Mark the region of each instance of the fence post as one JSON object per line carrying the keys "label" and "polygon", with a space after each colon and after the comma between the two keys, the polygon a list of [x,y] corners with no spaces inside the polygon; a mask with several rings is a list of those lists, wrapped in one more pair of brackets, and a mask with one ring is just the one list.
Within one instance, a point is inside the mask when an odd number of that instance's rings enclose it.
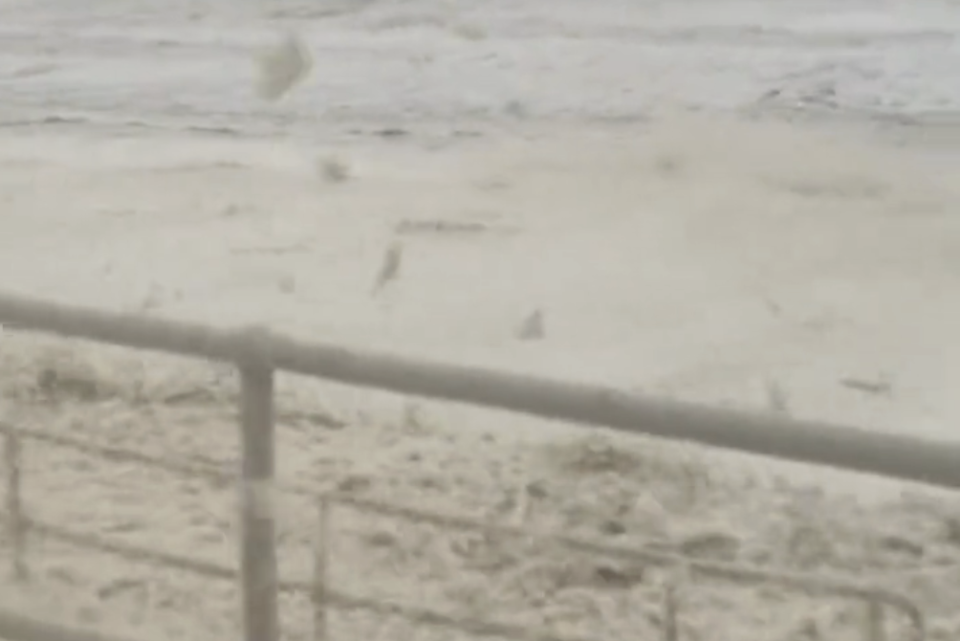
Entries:
{"label": "fence post", "polygon": [[327,614],[327,588],[330,540],[329,532],[330,528],[330,514],[331,508],[330,499],[326,496],[322,496],[318,502],[318,519],[316,525],[312,590],[311,599],[313,608],[314,626],[314,641],[329,641]]}
{"label": "fence post", "polygon": [[242,539],[240,559],[242,582],[242,603],[245,641],[278,641],[279,629],[277,598],[277,569],[273,496],[275,467],[274,420],[274,372],[270,358],[269,335],[261,330],[252,330],[243,334],[244,343],[242,355],[238,355],[237,363],[241,379],[240,418],[242,451],[241,456],[241,509]]}
{"label": "fence post", "polygon": [[671,580],[664,586],[663,595],[661,617],[661,637],[662,641],[678,641],[679,637],[678,608],[678,585]]}
{"label": "fence post", "polygon": [[884,624],[884,608],[882,603],[876,599],[869,599],[865,604],[865,610],[864,641],[886,641],[886,632]]}
{"label": "fence post", "polygon": [[29,575],[25,558],[26,536],[26,524],[22,504],[22,484],[21,455],[22,451],[20,438],[12,432],[7,432],[4,445],[4,462],[6,470],[6,488],[5,507],[7,515],[7,526],[12,552],[12,565],[13,577],[18,581],[26,581]]}

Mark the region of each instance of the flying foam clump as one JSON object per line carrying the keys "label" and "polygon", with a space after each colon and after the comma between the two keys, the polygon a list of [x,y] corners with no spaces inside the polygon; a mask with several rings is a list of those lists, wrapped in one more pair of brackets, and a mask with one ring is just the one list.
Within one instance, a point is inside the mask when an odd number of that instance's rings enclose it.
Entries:
{"label": "flying foam clump", "polygon": [[312,67],[312,60],[309,52],[298,36],[290,32],[275,46],[260,53],[256,58],[257,72],[256,92],[259,98],[268,101],[275,101],[279,99],[308,75]]}

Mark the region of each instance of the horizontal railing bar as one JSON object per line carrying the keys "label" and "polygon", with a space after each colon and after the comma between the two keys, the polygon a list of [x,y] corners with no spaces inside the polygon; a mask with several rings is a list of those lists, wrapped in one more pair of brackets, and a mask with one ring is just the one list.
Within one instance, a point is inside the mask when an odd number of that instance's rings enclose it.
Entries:
{"label": "horizontal railing bar", "polygon": [[[29,518],[26,524],[33,534],[45,539],[69,545],[77,548],[111,554],[132,562],[142,563],[156,567],[164,567],[191,573],[206,578],[220,580],[236,580],[240,578],[239,571],[230,567],[206,560],[115,541],[109,541],[95,534],[75,531],[55,525]],[[291,593],[309,593],[313,587],[311,581],[297,580],[278,581],[278,587],[281,591]]]}
{"label": "horizontal railing bar", "polygon": [[[215,485],[233,484],[239,481],[237,473],[211,463],[203,462],[192,459],[178,460],[148,454],[135,450],[115,446],[105,445],[93,441],[60,434],[47,429],[18,427],[0,420],[0,434],[26,441],[36,441],[90,455],[98,456],[109,461],[123,461],[139,463],[144,466],[171,473],[182,477],[203,479]],[[304,496],[314,496],[319,492],[305,485],[281,483],[276,486],[278,491],[286,494]]]}
{"label": "horizontal railing bar", "polygon": [[[686,566],[694,573],[706,577],[753,583],[777,583],[802,591],[869,600],[877,600],[902,610],[918,629],[923,629],[922,614],[910,600],[899,594],[843,578],[778,572],[763,568],[699,560],[672,553],[598,542],[552,533],[535,531],[513,526],[488,523],[460,515],[442,514],[342,493],[328,493],[323,498],[334,503],[398,518],[440,526],[494,533],[507,536],[524,537],[534,536],[555,541],[561,545],[585,552],[663,566]],[[27,524],[36,534],[81,547],[112,553],[129,559],[187,570],[212,578],[236,579],[237,571],[200,560],[107,540],[91,533],[83,533],[28,519]],[[133,460],[171,471],[220,481],[234,478],[231,474],[193,465],[176,463],[126,450],[105,447],[41,430],[18,428],[0,422],[0,431],[23,438],[35,439],[111,458]],[[308,590],[307,584],[292,582],[281,586],[285,590]]]}
{"label": "horizontal railing bar", "polygon": [[350,595],[329,589],[324,593],[329,604],[345,609],[363,610],[383,616],[400,616],[421,624],[462,630],[477,636],[496,637],[503,639],[516,639],[522,641],[590,641],[597,637],[571,636],[523,627],[517,625],[450,615],[425,608],[365,597]]}
{"label": "horizontal railing bar", "polygon": [[103,311],[91,308],[53,303],[25,297],[0,294],[0,325],[13,330],[50,333],[70,338],[80,338],[109,344],[219,361],[235,362],[245,343],[237,331],[227,331],[201,324],[155,318],[141,314]]}
{"label": "horizontal railing bar", "polygon": [[96,630],[71,626],[43,621],[5,609],[0,609],[0,638],[10,641],[132,641],[128,638],[114,635]]}
{"label": "horizontal railing bar", "polygon": [[266,330],[220,331],[204,326],[48,303],[4,294],[0,299],[0,322],[20,329],[45,332],[126,346],[238,362],[251,350],[267,350],[275,368],[349,384],[436,399],[468,403],[576,423],[602,426],[623,432],[698,443],[782,459],[841,468],[960,489],[960,443],[918,439],[819,422],[789,419],[772,414],[715,408],[628,393],[601,386],[572,384],[539,377],[514,375],[471,367],[439,364],[328,345],[312,344],[274,335]]}
{"label": "horizontal railing bar", "polygon": [[793,461],[823,465],[952,488],[960,488],[960,443],[873,432],[861,428],[784,417],[771,412],[753,412],[713,407],[627,392],[603,386],[564,382],[543,377],[510,374],[478,368],[433,363],[363,351],[296,341],[281,336],[270,341],[275,365],[286,370],[354,385],[430,398],[467,403],[581,424],[607,427],[625,433],[685,441]]}
{"label": "horizontal railing bar", "polygon": [[[27,520],[26,526],[31,534],[86,550],[92,550],[115,555],[130,561],[171,568],[214,579],[234,580],[240,576],[236,570],[212,562],[130,544],[106,540],[95,534],[75,531],[31,518]],[[298,590],[307,586],[297,586]]]}
{"label": "horizontal railing bar", "polygon": [[37,441],[76,451],[85,454],[94,455],[106,460],[132,462],[178,475],[184,477],[201,478],[217,484],[234,483],[238,480],[236,473],[217,468],[210,464],[192,463],[171,460],[120,447],[105,445],[69,436],[65,436],[48,430],[33,428],[19,428],[0,420],[0,434],[26,440]]}
{"label": "horizontal railing bar", "polygon": [[[42,522],[30,520],[29,525],[34,534],[81,548],[114,554],[131,561],[187,571],[206,578],[236,580],[241,575],[237,570],[215,563],[184,556],[106,540],[94,534],[77,532]],[[421,607],[393,602],[385,602],[328,589],[325,594],[329,604],[348,609],[360,609],[383,614],[400,615],[421,623],[458,628],[482,634],[537,641],[586,641],[582,638],[565,637],[510,624],[456,617]],[[0,638],[27,641],[126,641],[104,636],[85,636],[78,638],[51,636],[43,637],[29,636],[7,637],[4,633],[3,611],[0,611]],[[311,594],[314,586],[310,581],[284,580],[278,582],[277,587],[284,592],[290,593]]]}
{"label": "horizontal railing bar", "polygon": [[595,541],[572,536],[501,524],[488,523],[463,516],[443,514],[340,493],[332,493],[322,497],[331,504],[419,523],[468,531],[475,531],[517,538],[533,537],[588,554],[616,558],[640,564],[664,567],[684,567],[693,575],[735,583],[758,584],[775,584],[804,593],[881,602],[900,610],[910,621],[916,633],[922,637],[925,627],[923,614],[911,599],[899,593],[845,577],[782,571],[745,564],[704,560],[669,552]]}
{"label": "horizontal railing bar", "polygon": [[[337,493],[324,497],[332,502],[395,517],[449,527],[490,532],[519,537],[537,536],[556,541],[561,545],[588,553],[630,559],[638,562],[666,566],[686,566],[691,572],[710,578],[753,583],[774,583],[802,591],[869,600],[878,600],[903,611],[918,629],[923,630],[922,615],[912,601],[899,594],[839,577],[785,573],[742,565],[699,560],[675,554],[590,541],[568,536],[527,530],[517,527],[487,523],[460,516],[438,514],[364,498]],[[80,532],[28,518],[26,525],[33,534],[79,547],[117,555],[128,560],[180,569],[213,579],[236,579],[239,575],[235,569],[195,558],[105,539],[93,533]],[[310,591],[310,583],[301,581],[280,581],[280,589],[286,591]]]}

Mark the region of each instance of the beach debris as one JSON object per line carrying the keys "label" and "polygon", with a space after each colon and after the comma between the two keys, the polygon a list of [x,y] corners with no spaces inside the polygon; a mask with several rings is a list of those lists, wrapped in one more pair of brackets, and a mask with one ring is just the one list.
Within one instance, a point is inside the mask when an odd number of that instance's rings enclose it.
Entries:
{"label": "beach debris", "polygon": [[544,318],[542,310],[536,309],[522,322],[516,332],[516,339],[527,341],[532,340],[539,340],[545,338],[545,329]]}
{"label": "beach debris", "polygon": [[773,412],[784,415],[789,415],[790,411],[787,394],[780,383],[771,379],[765,380],[766,401],[767,409]]}
{"label": "beach debris", "polygon": [[892,382],[885,380],[867,380],[851,377],[845,377],[840,380],[840,383],[843,387],[866,394],[877,396],[891,396],[893,389]]}
{"label": "beach debris", "polygon": [[256,58],[257,74],[256,93],[260,99],[272,102],[278,100],[308,75],[312,67],[312,61],[309,51],[296,34],[288,32],[278,44],[259,53]]}
{"label": "beach debris", "polygon": [[351,178],[351,173],[350,168],[346,161],[336,157],[327,157],[317,159],[316,166],[317,175],[323,180],[328,183],[339,183],[347,181]]}
{"label": "beach debris", "polygon": [[280,292],[286,294],[293,294],[296,290],[296,278],[291,274],[282,274],[277,279],[277,287]]}
{"label": "beach debris", "polygon": [[480,41],[485,40],[488,36],[487,32],[480,25],[466,24],[460,24],[453,26],[452,31],[454,34],[465,40],[472,41]]}
{"label": "beach debris", "polygon": [[398,278],[402,263],[403,251],[402,243],[394,240],[387,249],[384,255],[383,261],[374,284],[372,292],[375,295],[385,288],[385,287]]}

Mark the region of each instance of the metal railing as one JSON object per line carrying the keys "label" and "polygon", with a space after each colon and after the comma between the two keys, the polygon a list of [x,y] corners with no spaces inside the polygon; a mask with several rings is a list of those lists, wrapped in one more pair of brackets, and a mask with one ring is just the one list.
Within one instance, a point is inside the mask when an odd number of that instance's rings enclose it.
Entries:
{"label": "metal railing", "polygon": [[[854,428],[702,406],[630,394],[603,387],[581,385],[460,366],[438,364],[292,340],[258,327],[228,332],[200,325],[85,309],[6,295],[0,297],[0,324],[9,330],[32,331],[232,363],[239,369],[241,381],[240,418],[242,448],[240,470],[242,536],[240,560],[244,632],[248,641],[277,641],[278,636],[277,590],[291,586],[278,581],[274,534],[274,374],[279,370],[402,393],[516,411],[533,415],[786,459],[844,468],[954,488],[960,487],[960,445],[882,434]],[[634,550],[613,550],[606,546],[596,552],[644,556],[646,563],[682,564],[694,571],[728,579],[776,582],[799,589],[862,599],[870,603],[869,639],[880,639],[882,605],[894,606],[908,614],[916,639],[923,636],[923,619],[913,603],[901,596],[861,586],[849,580],[773,573],[765,570],[705,563],[681,557]],[[23,547],[26,531],[69,539],[79,545],[97,545],[94,539],[28,520],[19,501],[19,458],[23,433],[4,425],[7,441],[7,515],[14,544]],[[320,573],[312,583],[292,586],[310,591],[319,605],[337,604],[396,612],[401,605],[379,606],[336,592]],[[411,511],[383,505],[363,504],[347,497],[328,496],[320,499],[321,523],[328,523],[331,501],[349,501],[362,507],[410,517]],[[236,576],[235,571],[188,560],[196,571],[224,579]],[[111,543],[115,553],[161,561],[156,552],[121,548]],[[433,623],[453,624],[442,615],[422,611],[415,617]],[[539,633],[511,630],[521,638],[551,638]],[[164,553],[163,563],[179,563],[184,559]],[[62,436],[33,434],[48,441],[62,440]],[[319,568],[326,568],[322,549],[317,554]],[[318,635],[326,614],[316,614]],[[483,529],[491,526],[475,522],[471,526]],[[421,519],[438,518],[418,512]],[[26,565],[14,571],[26,574]]]}
{"label": "metal railing", "polygon": [[[587,641],[586,639],[486,620],[457,616],[402,603],[388,602],[338,591],[329,578],[334,512],[338,506],[457,531],[473,531],[500,538],[532,539],[548,542],[573,551],[614,559],[645,568],[650,566],[681,570],[684,574],[735,583],[776,585],[807,594],[860,600],[867,604],[863,641],[878,641],[885,638],[882,632],[884,607],[902,612],[911,629],[911,639],[923,639],[925,624],[920,608],[900,594],[842,577],[783,572],[737,564],[705,561],[656,550],[619,546],[513,526],[495,525],[470,518],[427,511],[339,493],[317,494],[306,486],[284,485],[277,488],[283,492],[312,498],[317,506],[316,537],[313,580],[278,581],[276,588],[282,592],[296,592],[311,595],[315,641],[330,641],[326,615],[330,607],[360,609],[387,615],[399,615],[419,623],[444,626],[482,635],[537,641]],[[129,560],[184,571],[212,579],[236,580],[240,574],[233,568],[170,552],[108,540],[93,533],[81,532],[31,518],[22,501],[21,461],[29,441],[65,448],[113,461],[133,462],[184,477],[204,479],[219,486],[237,481],[237,475],[208,464],[173,460],[64,435],[47,430],[20,428],[0,422],[0,433],[3,439],[6,488],[6,519],[10,541],[12,574],[19,582],[29,579],[28,537],[46,538],[84,549],[111,554]],[[30,641],[83,641],[83,634],[100,634],[87,630],[74,639],[66,632],[72,629],[53,625],[46,634],[38,636],[35,631],[46,629],[40,621],[27,626],[20,614],[7,619],[7,612],[0,610],[0,637]],[[680,611],[671,591],[665,591],[660,619],[662,641],[676,641]],[[13,626],[20,636],[4,636],[4,625]]]}

